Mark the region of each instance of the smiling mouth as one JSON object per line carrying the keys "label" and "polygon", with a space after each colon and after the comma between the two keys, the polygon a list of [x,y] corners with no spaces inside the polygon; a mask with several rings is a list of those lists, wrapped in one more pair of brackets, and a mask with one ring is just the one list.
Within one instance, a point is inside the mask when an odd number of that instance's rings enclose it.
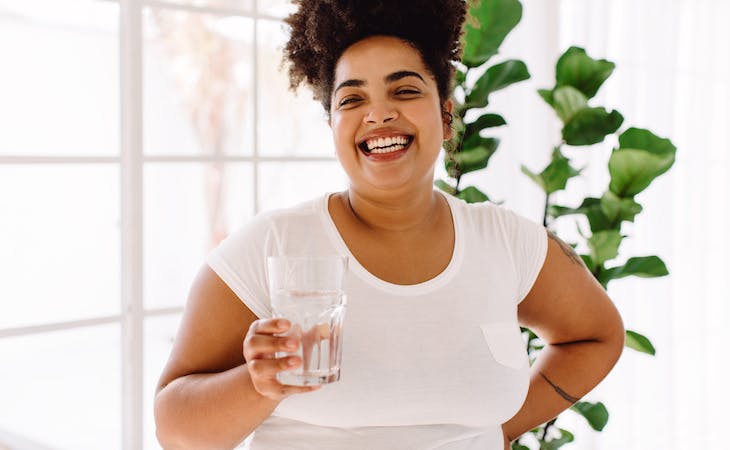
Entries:
{"label": "smiling mouth", "polygon": [[358,148],[366,154],[383,154],[395,152],[407,148],[413,141],[413,136],[403,135],[402,136],[398,136],[382,138],[375,138],[366,140],[358,144]]}

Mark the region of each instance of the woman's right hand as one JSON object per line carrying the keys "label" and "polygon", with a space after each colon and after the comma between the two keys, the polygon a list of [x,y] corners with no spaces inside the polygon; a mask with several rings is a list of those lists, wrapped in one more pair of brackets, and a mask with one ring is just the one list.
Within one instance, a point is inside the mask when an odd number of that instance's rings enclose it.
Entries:
{"label": "woman's right hand", "polygon": [[290,336],[274,336],[286,332],[292,326],[287,319],[259,319],[251,323],[243,344],[243,352],[251,379],[257,392],[263,396],[278,402],[291,394],[311,392],[317,390],[320,386],[292,386],[280,384],[276,378],[276,374],[281,371],[296,369],[302,362],[299,356],[288,356],[281,358],[275,358],[275,352],[293,352],[301,345],[297,338]]}

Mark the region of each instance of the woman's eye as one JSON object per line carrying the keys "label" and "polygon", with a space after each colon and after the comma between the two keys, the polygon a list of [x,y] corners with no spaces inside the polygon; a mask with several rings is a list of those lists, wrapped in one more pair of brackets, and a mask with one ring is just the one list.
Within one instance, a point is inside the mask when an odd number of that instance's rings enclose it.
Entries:
{"label": "woman's eye", "polygon": [[358,102],[360,99],[356,97],[349,97],[340,101],[339,105],[340,107],[349,105],[350,104]]}

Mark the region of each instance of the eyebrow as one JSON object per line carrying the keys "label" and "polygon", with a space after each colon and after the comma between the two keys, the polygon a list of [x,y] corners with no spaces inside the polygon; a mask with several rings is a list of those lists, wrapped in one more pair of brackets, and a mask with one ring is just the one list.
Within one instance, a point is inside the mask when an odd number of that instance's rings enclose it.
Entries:
{"label": "eyebrow", "polygon": [[[388,74],[384,79],[387,83],[392,83],[399,80],[404,78],[413,76],[418,78],[425,83],[424,79],[419,73],[411,71],[403,70]],[[367,84],[364,80],[354,79],[350,79],[344,81],[338,85],[335,89],[333,93],[334,94],[340,89],[346,87],[359,87],[363,86]]]}

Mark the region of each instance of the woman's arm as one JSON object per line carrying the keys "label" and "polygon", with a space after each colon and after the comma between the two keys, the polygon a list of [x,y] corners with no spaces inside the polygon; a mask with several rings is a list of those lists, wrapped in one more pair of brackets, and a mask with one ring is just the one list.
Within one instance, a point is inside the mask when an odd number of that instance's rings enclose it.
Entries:
{"label": "woman's arm", "polygon": [[527,398],[519,412],[502,426],[510,441],[541,424],[549,421],[590,391],[605,377],[618,360],[624,346],[624,328],[620,315],[603,288],[595,279],[572,248],[549,232],[547,257],[539,275],[529,294],[519,305],[518,314],[520,324],[533,330],[546,344],[533,366]]}
{"label": "woman's arm", "polygon": [[[282,398],[293,393],[309,391],[313,389],[279,385],[273,377],[277,371],[285,369],[288,359],[273,359],[273,350],[279,350],[278,345],[283,345],[283,338],[277,338],[272,335],[284,329],[276,327],[277,321],[260,320],[250,311],[211,269],[204,266],[193,284],[180,327],[169,359],[160,378],[155,399],[155,417],[158,439],[165,449],[206,449],[233,448],[270,415]],[[244,350],[249,356],[249,364],[244,357]]]}

